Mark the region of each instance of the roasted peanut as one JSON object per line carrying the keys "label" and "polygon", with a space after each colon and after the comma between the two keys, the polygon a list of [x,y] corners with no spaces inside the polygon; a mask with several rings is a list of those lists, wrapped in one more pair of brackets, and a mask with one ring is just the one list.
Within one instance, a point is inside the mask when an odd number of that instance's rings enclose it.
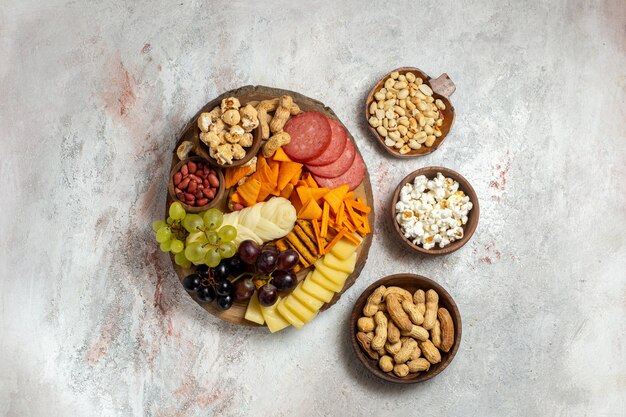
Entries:
{"label": "roasted peanut", "polygon": [[401,331],[401,335],[404,336],[409,336],[414,338],[420,341],[424,341],[428,339],[429,337],[429,332],[421,326],[413,325],[412,325],[410,329],[407,331],[405,330]]}
{"label": "roasted peanut", "polygon": [[419,358],[417,359],[411,360],[407,362],[407,365],[410,373],[424,372],[428,371],[431,365],[429,361],[423,358]]}
{"label": "roasted peanut", "polygon": [[420,357],[421,355],[421,350],[419,347],[419,345],[417,345],[413,351],[410,356],[410,360],[414,360]]}
{"label": "roasted peanut", "polygon": [[414,324],[419,325],[423,323],[424,319],[423,315],[419,311],[415,305],[412,301],[403,300],[401,305],[404,310],[408,315],[410,319]]}
{"label": "roasted peanut", "polygon": [[402,342],[400,340],[394,343],[389,342],[389,341],[385,343],[385,349],[389,354],[394,355],[401,351],[402,346]]}
{"label": "roasted peanut", "polygon": [[394,322],[400,330],[410,331],[413,324],[410,320],[408,316],[404,311],[400,303],[400,295],[393,293],[395,294],[390,294],[386,297],[386,301],[388,312]]}
{"label": "roasted peanut", "polygon": [[383,300],[384,294],[386,290],[386,287],[381,285],[376,289],[370,295],[367,299],[366,304],[363,309],[363,315],[367,317],[373,317],[378,310],[379,305]]}
{"label": "roasted peanut", "polygon": [[387,304],[383,302],[378,305],[378,311],[386,312],[387,310],[386,305]]}
{"label": "roasted peanut", "polygon": [[384,313],[380,312],[376,312],[374,319],[376,325],[374,338],[371,343],[371,348],[377,351],[383,348],[387,339],[387,325],[388,321]]}
{"label": "roasted peanut", "polygon": [[401,299],[404,299],[409,301],[413,300],[410,292],[402,288],[396,286],[392,286],[387,288],[384,294],[384,298],[386,299],[389,294],[395,294],[399,295]]}
{"label": "roasted peanut", "polygon": [[423,355],[431,364],[435,364],[441,362],[441,356],[439,351],[433,344],[430,340],[427,340],[419,343]]}
{"label": "roasted peanut", "polygon": [[408,365],[404,364],[398,364],[394,366],[393,371],[396,376],[400,377],[404,377],[408,375],[409,373],[409,369]]}
{"label": "roasted peanut", "polygon": [[395,363],[399,364],[407,362],[410,358],[410,357],[414,350],[418,345],[414,339],[410,338],[402,338],[400,342],[401,346],[400,350],[394,355],[394,359]]}
{"label": "roasted peanut", "polygon": [[389,342],[394,343],[398,342],[400,339],[400,335],[401,337],[400,331],[393,321],[394,320],[392,320],[388,322],[387,333],[387,337]]}
{"label": "roasted peanut", "polygon": [[394,366],[392,358],[388,355],[383,355],[379,360],[379,366],[383,372],[390,372],[393,370]]}
{"label": "roasted peanut", "polygon": [[290,143],[291,139],[289,133],[282,131],[275,134],[269,138],[263,146],[262,152],[264,157],[268,158],[274,155],[277,149],[281,147]]}
{"label": "roasted peanut", "polygon": [[437,316],[440,324],[441,332],[441,340],[440,349],[445,352],[449,352],[449,351],[454,343],[454,324],[452,320],[451,316],[447,309],[443,308],[439,308]]}
{"label": "roasted peanut", "polygon": [[441,331],[440,324],[439,320],[436,320],[434,327],[430,330],[430,337],[433,344],[433,345],[439,349],[441,349]]}
{"label": "roasted peanut", "polygon": [[367,333],[372,331],[376,328],[375,327],[374,319],[370,317],[362,317],[358,319],[357,323],[357,327],[359,331]]}
{"label": "roasted peanut", "polygon": [[422,325],[424,329],[429,330],[433,328],[437,318],[438,304],[438,295],[435,290],[429,289],[426,294],[426,309],[424,315],[424,320]]}
{"label": "roasted peanut", "polygon": [[378,359],[379,356],[378,353],[373,350],[370,345],[372,339],[369,338],[366,334],[362,332],[358,332],[356,337],[358,342],[361,347],[370,358],[374,359]]}

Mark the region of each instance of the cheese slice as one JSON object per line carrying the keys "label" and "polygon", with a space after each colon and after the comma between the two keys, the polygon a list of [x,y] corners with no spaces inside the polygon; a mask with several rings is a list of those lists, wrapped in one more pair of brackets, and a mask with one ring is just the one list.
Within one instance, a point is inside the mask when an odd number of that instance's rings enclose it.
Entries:
{"label": "cheese slice", "polygon": [[294,296],[290,295],[284,299],[284,305],[303,322],[306,323],[305,324],[309,322],[317,315],[317,311],[311,311],[306,307]]}
{"label": "cheese slice", "polygon": [[327,253],[329,254],[324,255],[324,264],[330,268],[350,274],[354,271],[355,266],[356,262],[356,253],[344,260],[341,260],[331,253]]}
{"label": "cheese slice", "polygon": [[333,298],[334,292],[327,289],[314,282],[309,278],[305,279],[302,288],[304,291],[321,301],[325,302],[329,302]]}
{"label": "cheese slice", "polygon": [[274,305],[267,307],[260,305],[263,317],[270,331],[274,333],[287,327],[291,324],[283,318],[276,310],[277,307],[280,302],[280,297]]}
{"label": "cheese slice", "polygon": [[313,273],[309,279],[324,288],[331,291],[335,292],[340,292],[343,286],[335,283],[327,278],[320,272],[316,269]]}
{"label": "cheese slice", "polygon": [[284,319],[296,328],[300,329],[304,326],[304,322],[297,317],[294,313],[285,306],[285,299],[278,303],[276,310]]}
{"label": "cheese slice", "polygon": [[329,280],[343,288],[343,286],[349,274],[347,273],[330,268],[324,264],[323,257],[315,263],[315,271],[319,271],[322,274]]}
{"label": "cheese slice", "polygon": [[292,292],[288,298],[294,298],[300,302],[304,306],[312,312],[317,313],[321,308],[324,304],[324,302],[306,292],[302,288],[302,281]]}
{"label": "cheese slice", "polygon": [[334,245],[330,252],[331,253],[340,259],[344,260],[350,257],[354,253],[355,253],[358,246],[344,238],[342,238]]}
{"label": "cheese slice", "polygon": [[249,302],[245,315],[245,319],[258,324],[263,325],[265,322],[258,299],[257,292],[255,291],[252,297]]}

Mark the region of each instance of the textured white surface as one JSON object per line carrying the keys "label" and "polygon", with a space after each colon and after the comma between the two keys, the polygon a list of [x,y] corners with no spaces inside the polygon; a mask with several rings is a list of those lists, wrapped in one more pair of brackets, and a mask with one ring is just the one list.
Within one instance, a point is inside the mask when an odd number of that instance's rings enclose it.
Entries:
{"label": "textured white surface", "polygon": [[[311,416],[415,415],[482,416],[620,416],[626,411],[626,105],[626,9],[623,0],[430,2],[230,2],[4,0],[0,2],[0,133],[2,140],[0,250],[0,416],[239,416],[244,415]],[[356,137],[373,179],[377,212],[376,233],[369,261],[360,278],[337,305],[302,330],[275,334],[223,324],[205,313],[181,289],[167,259],[153,244],[149,223],[163,212],[170,152],[181,128],[202,105],[222,92],[249,83],[297,90],[330,105]],[[352,356],[346,325],[353,301],[368,284],[381,276],[404,271],[420,273],[442,283],[456,299],[463,317],[463,341],[457,358],[444,373],[427,383],[404,387],[385,384],[370,377]],[[398,249],[383,219],[392,189],[409,172],[425,165],[445,165],[466,175],[480,196],[481,221],[472,241],[463,250],[441,259],[420,258]],[[364,97],[376,80],[391,68],[415,65],[434,76],[446,71],[458,87],[452,98],[458,115],[453,131],[441,149],[425,158],[402,161],[389,158],[375,145],[361,117]]]}

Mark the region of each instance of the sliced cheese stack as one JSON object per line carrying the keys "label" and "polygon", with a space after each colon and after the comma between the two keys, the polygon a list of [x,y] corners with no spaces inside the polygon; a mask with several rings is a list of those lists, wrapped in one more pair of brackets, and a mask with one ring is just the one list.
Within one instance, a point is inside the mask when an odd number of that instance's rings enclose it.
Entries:
{"label": "sliced cheese stack", "polygon": [[299,329],[314,318],[324,304],[330,302],[334,295],[342,290],[348,277],[354,270],[357,256],[356,252],[357,246],[346,239],[341,239],[334,246],[331,251],[319,259],[315,264],[315,269],[308,274],[288,296],[279,299],[273,306],[265,307],[259,304],[256,291],[250,301],[245,315],[246,319],[261,325],[265,323],[272,333],[279,331],[291,325]]}

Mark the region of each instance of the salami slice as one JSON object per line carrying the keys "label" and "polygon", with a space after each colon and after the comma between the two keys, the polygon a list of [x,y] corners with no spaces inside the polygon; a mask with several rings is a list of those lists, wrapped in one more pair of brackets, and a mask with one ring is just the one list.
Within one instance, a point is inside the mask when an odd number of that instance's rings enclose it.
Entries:
{"label": "salami slice", "polygon": [[329,146],[325,149],[321,155],[313,159],[307,161],[307,165],[318,166],[328,165],[336,161],[341,155],[346,147],[347,135],[345,128],[336,120],[328,118],[331,129],[331,141]]}
{"label": "salami slice", "polygon": [[351,140],[347,138],[345,148],[339,158],[331,164],[320,166],[306,166],[309,171],[317,177],[332,178],[337,177],[345,173],[352,165],[355,159],[356,151],[355,147]]}
{"label": "salami slice", "polygon": [[320,187],[324,187],[332,189],[340,186],[346,184],[349,186],[350,190],[354,190],[362,182],[366,172],[366,166],[360,154],[356,153],[354,161],[351,167],[343,174],[337,177],[331,178],[318,177],[314,175],[314,178]]}
{"label": "salami slice", "polygon": [[330,124],[325,116],[318,112],[303,112],[290,119],[284,127],[284,131],[288,133],[291,137],[291,142],[282,148],[292,160],[299,162],[305,162],[321,155],[330,143],[332,134]]}

